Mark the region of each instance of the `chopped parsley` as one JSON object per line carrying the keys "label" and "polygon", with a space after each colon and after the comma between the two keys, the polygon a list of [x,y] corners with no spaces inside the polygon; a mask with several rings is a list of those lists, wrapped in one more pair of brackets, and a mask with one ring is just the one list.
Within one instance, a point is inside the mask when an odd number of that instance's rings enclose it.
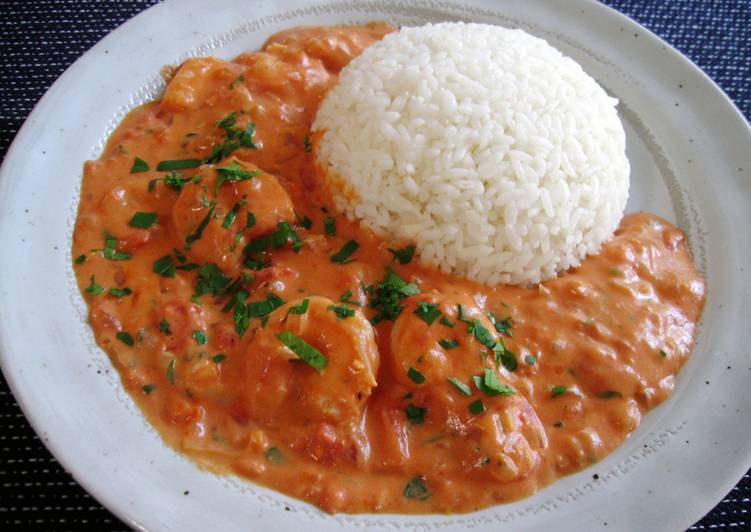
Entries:
{"label": "chopped parsley", "polygon": [[535,356],[531,355],[526,355],[524,359],[525,363],[529,365],[533,365],[535,364],[537,360]]}
{"label": "chopped parsley", "polygon": [[483,376],[474,376],[473,381],[478,390],[489,396],[495,396],[499,395],[506,396],[515,395],[515,391],[507,385],[500,383],[494,370],[485,368]]}
{"label": "chopped parsley", "polygon": [[81,264],[87,261],[87,256],[84,254],[82,254],[78,256],[74,261],[75,264]]}
{"label": "chopped parsley", "polygon": [[471,391],[470,387],[456,378],[450,377],[447,381],[458,389],[463,395],[467,396],[471,396]]}
{"label": "chopped parsley", "polygon": [[148,186],[148,191],[152,192],[158,182],[164,182],[164,184],[180,192],[188,182],[196,183],[200,182],[201,178],[199,174],[192,177],[184,177],[180,172],[172,172],[161,178],[156,178],[149,181]]}
{"label": "chopped parsley", "polygon": [[150,170],[148,163],[139,157],[135,157],[133,164],[130,171],[131,174],[137,173],[146,172]]}
{"label": "chopped parsley", "polygon": [[117,238],[110,235],[105,235],[105,244],[103,250],[103,255],[105,259],[116,261],[128,260],[132,257],[130,254],[125,252],[121,252],[116,249],[117,245]]}
{"label": "chopped parsley", "polygon": [[437,304],[433,303],[423,302],[417,302],[417,308],[413,313],[429,325],[430,325],[441,315],[441,311],[437,309]]}
{"label": "chopped parsley", "polygon": [[158,274],[164,277],[174,278],[176,273],[176,268],[171,255],[165,255],[154,262],[152,269],[153,272]]}
{"label": "chopped parsley", "polygon": [[503,335],[504,334],[510,337],[513,336],[511,329],[512,325],[510,316],[502,320],[498,320],[494,314],[491,312],[486,315],[498,333]]}
{"label": "chopped parsley", "polygon": [[403,248],[394,250],[389,248],[388,251],[392,253],[394,257],[394,261],[398,261],[400,264],[405,265],[411,262],[413,258],[415,251],[416,247],[413,243]]}
{"label": "chopped parsley", "polygon": [[606,390],[596,394],[597,397],[601,399],[605,399],[618,398],[622,397],[622,393],[614,390]]}
{"label": "chopped parsley", "polygon": [[241,74],[231,82],[228,89],[232,90],[239,84],[241,84],[244,80],[244,76]]}
{"label": "chopped parsley", "polygon": [[376,324],[384,319],[395,320],[404,308],[400,302],[406,297],[415,295],[419,292],[419,288],[414,283],[408,283],[398,275],[394,271],[387,267],[385,273],[384,278],[380,284],[368,287],[368,292],[371,296],[369,307],[379,311],[377,315],[371,319],[371,323]]}
{"label": "chopped parsley", "polygon": [[558,385],[556,385],[551,388],[551,394],[553,398],[558,397],[566,393],[567,393],[568,390],[566,386]]}
{"label": "chopped parsley", "polygon": [[408,481],[403,492],[404,497],[419,500],[426,500],[432,496],[432,494],[427,487],[424,476],[418,475]]}
{"label": "chopped parsley", "polygon": [[467,330],[472,335],[484,346],[492,349],[496,344],[495,340],[489,330],[482,325],[479,320],[474,319],[469,322]]}
{"label": "chopped parsley", "polygon": [[328,309],[336,314],[338,320],[343,320],[347,318],[355,315],[355,310],[345,305],[329,305]]}
{"label": "chopped parsley", "polygon": [[126,288],[119,289],[121,288],[111,288],[108,290],[109,294],[114,296],[117,297],[123,297],[132,294],[132,289],[126,287]]}
{"label": "chopped parsley", "polygon": [[453,349],[459,346],[459,342],[457,340],[453,339],[443,339],[438,341],[439,345],[445,349]]}
{"label": "chopped parsley", "polygon": [[147,229],[151,227],[158,219],[158,212],[139,212],[141,211],[135,213],[131,219],[128,224],[129,226],[143,229]]}
{"label": "chopped parsley", "polygon": [[409,404],[405,410],[406,415],[410,422],[414,424],[420,424],[424,423],[424,418],[428,411],[426,408],[419,407],[412,404]]}
{"label": "chopped parsley", "polygon": [[169,363],[167,367],[166,376],[167,380],[170,385],[174,385],[175,379],[175,373],[176,359],[172,358]]}
{"label": "chopped parsley", "polygon": [[493,347],[494,356],[496,365],[502,364],[507,370],[513,372],[517,370],[518,366],[518,362],[515,353],[506,347],[502,338],[499,338]]}
{"label": "chopped parsley", "polygon": [[223,228],[229,228],[234,221],[238,213],[240,208],[246,204],[245,200],[240,202],[235,203],[232,208],[225,216],[222,225]]}
{"label": "chopped parsley", "polygon": [[204,231],[211,219],[215,210],[216,204],[212,202],[209,205],[209,209],[207,213],[197,227],[194,233],[187,235],[185,240],[188,245],[195,241],[201,238]]}
{"label": "chopped parsley", "polygon": [[234,182],[248,180],[262,174],[261,170],[248,171],[236,161],[233,161],[225,166],[217,168],[217,178],[215,186],[215,193],[218,193],[219,189],[224,182]]}
{"label": "chopped parsley", "polygon": [[210,164],[216,163],[227,157],[239,147],[255,149],[257,148],[252,139],[255,131],[255,124],[251,122],[243,129],[235,126],[237,113],[234,112],[229,114],[224,118],[217,122],[217,127],[222,128],[225,133],[225,139],[222,143],[215,145],[210,156],[206,158],[204,162]]}
{"label": "chopped parsley", "polygon": [[255,214],[253,212],[249,212],[247,213],[246,222],[246,228],[249,229],[255,226],[256,222]]}
{"label": "chopped parsley", "polygon": [[194,330],[192,334],[193,339],[200,345],[205,345],[208,341],[208,339],[206,335],[203,331],[199,330]]}
{"label": "chopped parsley", "polygon": [[303,241],[292,227],[287,221],[283,221],[277,224],[277,230],[273,233],[266,236],[253,239],[249,243],[244,249],[244,253],[251,256],[269,250],[270,248],[279,249],[289,242],[292,242],[292,249],[296,251],[302,246]]}
{"label": "chopped parsley", "polygon": [[277,464],[283,463],[284,461],[282,453],[277,447],[272,447],[267,449],[264,454],[266,459],[270,462]]}
{"label": "chopped parsley", "polygon": [[160,323],[159,326],[159,331],[167,335],[172,335],[172,333],[170,325],[166,318],[163,318]]}
{"label": "chopped parsley", "polygon": [[477,400],[469,404],[468,407],[469,412],[474,415],[479,415],[485,412],[486,408],[481,399],[477,399]]}
{"label": "chopped parsley", "polygon": [[309,299],[304,299],[301,304],[290,307],[288,314],[300,315],[304,315],[307,311],[309,306]]}
{"label": "chopped parsley", "polygon": [[327,359],[321,352],[294,334],[290,331],[283,331],[275,336],[302,360],[315,369],[319,371],[323,369],[327,366]]}
{"label": "chopped parsley", "polygon": [[662,349],[659,350],[659,355],[663,358],[667,358],[667,353]]}
{"label": "chopped parsley", "polygon": [[156,387],[154,384],[145,384],[147,385],[143,385],[142,390],[143,388],[143,393],[147,395],[153,392]]}
{"label": "chopped parsley", "polygon": [[88,293],[94,295],[99,295],[104,292],[104,288],[100,285],[96,283],[94,275],[92,275],[90,279],[90,285],[84,290]]}
{"label": "chopped parsley", "polygon": [[220,296],[224,294],[232,282],[231,278],[223,274],[221,270],[214,263],[206,263],[199,268],[195,290],[196,295],[200,297],[206,293],[210,293],[215,296]]}
{"label": "chopped parsley", "polygon": [[327,235],[332,236],[336,236],[336,225],[335,220],[332,216],[327,216],[324,220],[324,230]]}
{"label": "chopped parsley", "polygon": [[351,255],[360,247],[359,243],[353,240],[348,240],[337,253],[331,256],[331,262],[337,263],[344,264]]}
{"label": "chopped parsley", "polygon": [[226,359],[226,355],[221,353],[212,357],[212,361],[217,364],[218,364],[222,362]]}
{"label": "chopped parsley", "polygon": [[348,304],[357,306],[361,306],[362,305],[358,302],[354,301],[351,299],[353,296],[353,292],[350,290],[345,291],[340,297],[340,301],[343,303],[347,303]]}
{"label": "chopped parsley", "polygon": [[179,160],[167,160],[159,162],[156,168],[157,171],[169,171],[189,169],[195,168],[199,167],[202,163],[202,161],[197,159],[183,159]]}
{"label": "chopped parsley", "polygon": [[410,366],[407,372],[407,376],[416,384],[423,384],[426,380],[424,375],[420,371],[415,368]]}
{"label": "chopped parsley", "polygon": [[121,331],[116,334],[116,338],[126,345],[132,347],[134,344],[134,340],[131,334],[125,331]]}
{"label": "chopped parsley", "polygon": [[304,151],[309,154],[312,150],[312,145],[311,140],[309,136],[304,137]]}
{"label": "chopped parsley", "polygon": [[274,310],[284,304],[284,301],[279,297],[272,293],[268,293],[266,299],[264,300],[252,302],[248,304],[248,313],[250,318],[259,318],[267,316]]}
{"label": "chopped parsley", "polygon": [[307,230],[311,230],[313,222],[312,221],[307,215],[302,215],[304,216],[300,217],[299,214],[295,213],[298,225]]}
{"label": "chopped parsley", "polygon": [[454,328],[454,323],[449,320],[447,316],[443,315],[439,321],[440,324],[450,328]]}

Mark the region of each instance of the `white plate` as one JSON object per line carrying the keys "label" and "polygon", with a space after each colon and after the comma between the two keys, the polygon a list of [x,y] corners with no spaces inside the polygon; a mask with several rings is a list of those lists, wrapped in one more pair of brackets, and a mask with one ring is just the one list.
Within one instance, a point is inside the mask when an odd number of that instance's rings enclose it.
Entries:
{"label": "white plate", "polygon": [[[751,285],[743,268],[751,268],[748,229],[751,225],[751,129],[733,105],[709,79],[681,55],[634,22],[593,1],[494,1],[406,3],[397,1],[318,3],[303,0],[274,2],[188,0],[157,5],[117,29],[75,63],[44,96],[20,132],[6,158],[0,176],[0,344],[3,369],[18,402],[46,445],[89,492],[133,527],[152,530],[297,530],[303,522],[310,530],[407,528],[592,530],[607,525],[607,530],[681,530],[692,524],[725,495],[751,465],[748,407],[751,402]],[[695,258],[708,280],[709,294],[694,355],[681,372],[672,398],[645,417],[639,429],[607,459],[576,475],[564,478],[529,498],[464,516],[329,516],[301,502],[239,480],[206,473],[164,445],[126,395],[106,355],[96,347],[85,319],[85,307],[74,281],[70,252],[83,160],[97,157],[108,134],[129,109],[158,95],[163,84],[157,73],[162,66],[196,55],[214,54],[226,58],[258,48],[271,33],[296,25],[365,22],[376,18],[404,24],[461,19],[519,27],[546,39],[576,60],[622,102],[620,110],[627,129],[633,191],[628,210],[650,210],[671,219],[688,233]]]}

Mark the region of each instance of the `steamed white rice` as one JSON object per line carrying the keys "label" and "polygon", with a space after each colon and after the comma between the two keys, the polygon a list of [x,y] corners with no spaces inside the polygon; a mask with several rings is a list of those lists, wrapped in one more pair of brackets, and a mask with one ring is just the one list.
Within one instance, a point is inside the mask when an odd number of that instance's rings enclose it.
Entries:
{"label": "steamed white rice", "polygon": [[580,66],[544,41],[522,31],[481,24],[445,23],[399,30],[369,48],[342,71],[338,84],[328,93],[317,114],[313,129],[325,131],[318,146],[318,160],[328,169],[337,208],[388,238],[414,240],[421,261],[483,283],[537,283],[580,263],[587,254],[596,252],[619,225],[628,196],[629,164],[625,154],[625,135],[615,108],[617,103]]}

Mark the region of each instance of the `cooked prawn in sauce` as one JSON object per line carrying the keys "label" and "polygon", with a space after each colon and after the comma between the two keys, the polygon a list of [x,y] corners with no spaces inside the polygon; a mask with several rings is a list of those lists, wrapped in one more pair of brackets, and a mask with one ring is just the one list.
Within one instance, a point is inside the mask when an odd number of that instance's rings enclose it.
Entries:
{"label": "cooked prawn in sauce", "polygon": [[211,58],[189,59],[175,70],[161,99],[133,110],[112,135],[100,159],[86,163],[72,253],[79,285],[89,306],[89,319],[99,345],[109,353],[124,385],[166,442],[209,469],[241,476],[311,502],[330,512],[465,512],[526,496],[557,479],[601,460],[635,430],[645,412],[667,398],[693,344],[705,294],[705,283],[691,260],[684,233],[653,214],[628,214],[600,252],[560,277],[532,287],[484,286],[419,265],[408,242],[388,242],[336,213],[313,160],[318,139],[309,132],[318,104],[350,59],[395,28],[381,23],[360,27],[295,28],[272,36],[261,51],[242,54],[232,62]]}

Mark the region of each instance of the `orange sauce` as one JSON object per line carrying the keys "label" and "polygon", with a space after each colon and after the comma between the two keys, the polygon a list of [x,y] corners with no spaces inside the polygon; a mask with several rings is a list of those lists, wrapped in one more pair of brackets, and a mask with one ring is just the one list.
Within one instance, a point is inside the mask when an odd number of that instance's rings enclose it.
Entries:
{"label": "orange sauce", "polygon": [[[260,52],[245,53],[231,62],[210,58],[189,59],[177,69],[162,98],[131,111],[111,137],[99,160],[86,162],[72,252],[80,288],[90,308],[89,319],[99,345],[108,352],[127,390],[167,443],[211,470],[233,473],[313,503],[330,512],[465,512],[526,496],[555,480],[603,459],[637,427],[643,414],[670,395],[677,372],[689,356],[705,296],[705,283],[692,262],[683,232],[653,214],[627,214],[612,240],[578,268],[536,287],[484,286],[420,266],[417,260],[401,265],[389,251],[410,243],[386,241],[335,213],[315,172],[310,126],[320,100],[349,60],[394,28],[380,23],[364,27],[296,28],[273,35]],[[324,358],[304,360],[281,338],[298,338]],[[160,161],[191,160],[176,174],[155,169]],[[331,260],[351,239],[360,246],[339,263]],[[402,279],[378,291],[389,267]],[[385,309],[388,316],[371,326],[370,322]]]}

